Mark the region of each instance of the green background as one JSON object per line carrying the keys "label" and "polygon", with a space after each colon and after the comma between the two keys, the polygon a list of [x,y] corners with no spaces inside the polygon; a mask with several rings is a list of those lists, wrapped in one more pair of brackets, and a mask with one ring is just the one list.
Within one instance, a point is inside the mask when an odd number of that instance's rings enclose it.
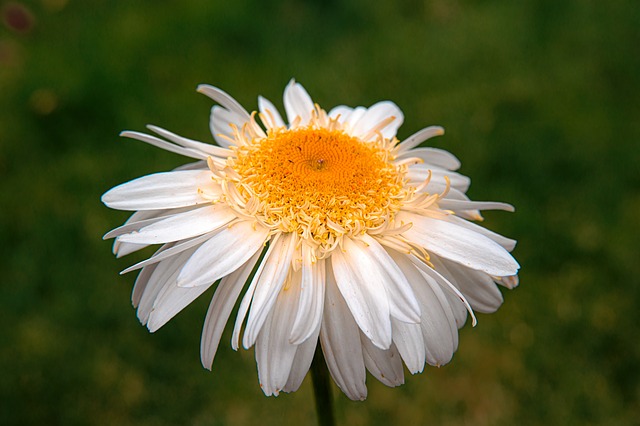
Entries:
{"label": "green background", "polygon": [[199,337],[211,290],[153,336],[138,323],[128,300],[135,275],[118,276],[118,271],[150,254],[145,251],[117,261],[101,236],[128,216],[104,207],[98,199],[109,187],[148,173],[167,170],[186,162],[183,158],[117,135],[122,129],[141,130],[150,122],[189,137],[211,142],[207,121],[212,102],[194,91],[198,83],[211,83],[229,92],[251,111],[260,93],[281,106],[282,90],[292,76],[302,83],[321,106],[368,105],[382,99],[393,99],[406,113],[400,139],[431,123],[444,126],[448,133],[432,143],[456,153],[472,180],[471,198],[514,203],[517,213],[489,212],[484,225],[519,240],[515,253],[522,266],[520,288],[505,292],[505,304],[495,315],[479,315],[479,326],[462,328],[460,347],[451,364],[406,377],[406,385],[391,390],[369,377],[369,399],[352,403],[334,387],[338,423],[352,426],[374,424],[491,425],[633,425],[640,419],[640,342],[638,338],[640,200],[640,4],[636,1],[490,1],[452,0],[377,2],[366,0],[333,1],[217,0],[46,0],[21,3],[31,12],[31,27],[19,32],[7,18],[10,2],[1,2],[5,17],[0,37],[0,424],[247,425],[314,424],[315,416],[309,376],[299,392],[268,398],[259,390],[253,351],[231,351],[227,329],[211,373],[199,363]]}

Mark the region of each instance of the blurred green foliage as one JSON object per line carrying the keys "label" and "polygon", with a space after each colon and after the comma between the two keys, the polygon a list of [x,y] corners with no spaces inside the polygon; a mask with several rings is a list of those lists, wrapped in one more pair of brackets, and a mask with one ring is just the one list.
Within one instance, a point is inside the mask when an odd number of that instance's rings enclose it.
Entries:
{"label": "blurred green foliage", "polygon": [[114,185],[148,173],[170,169],[186,162],[181,157],[116,136],[122,129],[141,130],[146,123],[154,123],[192,138],[209,141],[208,114],[212,102],[193,91],[198,83],[211,83],[228,91],[251,110],[259,93],[281,105],[281,93],[289,78],[296,77],[322,106],[367,104],[391,98],[406,112],[401,138],[429,124],[442,124],[449,133],[433,143],[460,156],[463,172],[473,178],[472,199],[513,202],[518,213],[487,213],[486,226],[520,240],[515,253],[522,266],[521,287],[505,294],[506,302],[496,315],[479,315],[479,326],[461,329],[461,345],[451,365],[406,378],[405,386],[390,390],[370,377],[368,401],[354,404],[335,390],[337,415],[340,424],[537,425],[633,425],[640,419],[640,340],[638,335],[640,203],[640,4],[636,1],[534,1],[408,0],[404,1],[184,0],[36,0],[2,3],[3,23],[0,31],[0,264],[3,276],[0,286],[0,424],[137,424],[245,425],[314,424],[315,417],[309,377],[297,393],[267,399],[259,390],[252,351],[232,352],[225,334],[211,374],[199,364],[199,336],[208,300],[204,296],[153,336],[138,324],[128,301],[134,275],[118,276],[118,272],[150,252],[115,260],[100,235],[123,222],[127,214],[108,210],[98,201],[101,194]]}

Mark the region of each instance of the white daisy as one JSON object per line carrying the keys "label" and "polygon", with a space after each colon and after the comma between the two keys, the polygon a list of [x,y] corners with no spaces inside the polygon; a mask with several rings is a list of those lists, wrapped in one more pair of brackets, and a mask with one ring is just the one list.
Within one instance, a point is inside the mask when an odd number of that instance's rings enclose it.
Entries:
{"label": "white daisy", "polygon": [[113,188],[101,198],[111,208],[135,212],[124,225],[106,234],[105,238],[115,237],[114,253],[119,257],[150,245],[161,244],[154,256],[123,271],[140,270],[131,296],[140,321],[153,333],[218,281],[202,332],[201,361],[210,370],[223,330],[237,299],[241,299],[231,342],[233,348],[254,346],[260,384],[267,396],[297,390],[310,367],[318,340],[334,381],[349,398],[360,401],[366,397],[366,370],[387,386],[398,386],[404,382],[402,361],[413,375],[422,371],[426,363],[437,367],[449,362],[458,344],[458,330],[465,322],[467,313],[495,311],[504,300],[496,285],[516,287],[519,265],[509,253],[516,243],[469,221],[481,219],[480,209],[513,210],[509,204],[471,201],[465,194],[471,180],[455,171],[461,164],[452,154],[436,148],[415,148],[428,139],[444,133],[441,127],[426,127],[400,143],[395,137],[404,115],[394,103],[385,100],[368,108],[339,106],[327,112],[314,104],[302,85],[291,81],[283,94],[288,125],[272,103],[259,96],[259,112],[250,114],[224,91],[204,84],[197,89],[218,103],[211,111],[210,128],[219,147],[191,140],[154,126],[147,127],[160,137],[128,131],[121,134],[199,160],[169,172],[148,175]]}

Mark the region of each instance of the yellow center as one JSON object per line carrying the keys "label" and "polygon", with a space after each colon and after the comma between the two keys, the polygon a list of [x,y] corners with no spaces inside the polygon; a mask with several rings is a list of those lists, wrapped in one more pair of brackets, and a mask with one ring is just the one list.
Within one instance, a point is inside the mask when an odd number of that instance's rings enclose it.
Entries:
{"label": "yellow center", "polygon": [[290,129],[271,130],[267,137],[254,139],[237,149],[235,159],[229,159],[229,165],[237,174],[235,186],[241,198],[246,201],[246,209],[251,209],[250,214],[266,225],[284,232],[296,232],[316,247],[318,257],[322,257],[338,244],[342,235],[356,235],[388,223],[399,209],[406,192],[403,188],[403,171],[389,161],[389,141],[381,138],[377,141],[364,142],[339,130],[332,130],[315,126]]}

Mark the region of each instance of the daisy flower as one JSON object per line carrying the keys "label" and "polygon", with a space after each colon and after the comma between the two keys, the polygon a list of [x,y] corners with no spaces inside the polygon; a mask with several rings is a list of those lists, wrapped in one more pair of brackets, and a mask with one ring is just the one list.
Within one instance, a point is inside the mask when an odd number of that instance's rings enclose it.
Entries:
{"label": "daisy flower", "polygon": [[114,253],[119,257],[151,245],[161,245],[154,254],[122,272],[140,270],[131,297],[139,319],[153,333],[209,288],[216,285],[201,336],[201,362],[210,370],[224,329],[235,304],[239,303],[231,344],[233,349],[254,347],[260,385],[267,396],[299,389],[319,343],[333,380],[351,400],[366,399],[366,370],[388,387],[404,383],[404,366],[413,374],[423,371],[425,364],[440,366],[450,361],[458,345],[458,330],[475,311],[486,313],[495,311],[504,300],[497,286],[516,287],[519,265],[510,253],[516,242],[473,223],[484,209],[514,210],[507,203],[471,201],[465,194],[471,180],[455,171],[461,164],[451,153],[435,148],[417,147],[430,138],[445,133],[441,127],[426,127],[401,142],[395,137],[404,115],[394,103],[386,100],[367,107],[338,106],[327,112],[313,102],[304,87],[292,80],[284,91],[285,120],[271,102],[259,96],[257,112],[250,113],[224,91],[204,84],[198,90],[218,103],[211,110],[210,127],[218,146],[191,140],[155,126],[147,126],[156,136],[130,131],[121,134],[197,160],[172,171],[148,175],[117,186],[103,195],[102,201],[110,208],[135,212],[124,225],[104,235],[115,239]]}

